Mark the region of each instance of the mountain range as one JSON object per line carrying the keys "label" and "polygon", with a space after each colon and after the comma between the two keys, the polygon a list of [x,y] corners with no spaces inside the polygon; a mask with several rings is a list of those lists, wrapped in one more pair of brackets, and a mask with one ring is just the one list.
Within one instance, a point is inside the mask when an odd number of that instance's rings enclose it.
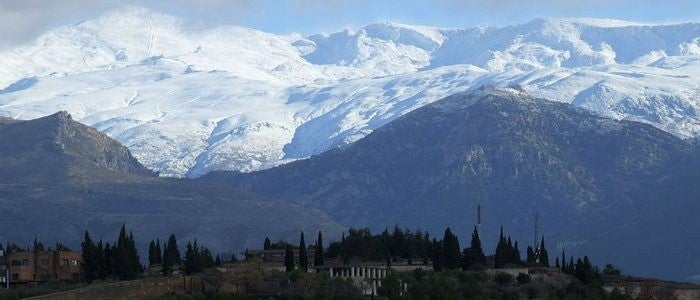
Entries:
{"label": "mountain range", "polygon": [[475,91],[451,96],[410,112],[348,146],[274,168],[250,173],[216,171],[201,178],[327,212],[335,220],[347,226],[367,226],[377,232],[393,224],[412,226],[438,234],[448,226],[466,239],[477,221],[477,206],[481,207],[482,236],[485,247],[493,249],[501,226],[519,242],[523,251],[526,245],[534,245],[535,222],[539,222],[539,232],[548,240],[551,260],[563,250],[570,254],[584,253],[600,264],[614,262],[632,274],[687,280],[697,277],[700,264],[691,258],[700,250],[700,241],[693,229],[699,226],[700,208],[697,171],[700,167],[700,152],[697,145],[644,123],[614,120],[596,115],[584,109],[533,97],[518,88],[484,88]]}
{"label": "mountain range", "polygon": [[276,239],[297,237],[300,230],[311,232],[323,230],[329,237],[339,235],[342,228],[320,211],[297,206],[219,185],[189,179],[161,178],[140,164],[125,147],[94,129],[74,121],[67,112],[59,112],[39,119],[24,121],[0,118],[0,196],[2,241],[17,243],[22,246],[36,238],[50,245],[57,241],[73,247],[78,247],[85,230],[89,230],[93,238],[112,240],[123,223],[133,231],[140,249],[145,249],[148,241],[159,237],[163,242],[171,233],[183,241],[196,239],[218,252],[238,252],[249,246],[258,248],[266,236]]}
{"label": "mountain range", "polygon": [[632,274],[700,282],[699,239],[698,171],[700,156],[696,140],[700,132],[700,23],[645,24],[603,19],[541,19],[504,27],[440,28],[384,22],[334,33],[277,35],[235,26],[203,26],[137,7],[127,7],[88,21],[52,29],[27,45],[0,51],[0,205],[3,209],[0,227],[9,241],[53,238],[74,245],[87,228],[96,237],[113,237],[121,224],[127,223],[141,240],[176,234],[180,240],[196,238],[216,251],[237,250],[249,245],[259,245],[264,236],[287,239],[321,229],[331,239],[347,226],[367,226],[376,231],[397,224],[439,233],[448,225],[465,238],[476,221],[476,206],[482,206],[484,246],[490,248],[501,225],[524,245],[532,243],[534,216],[554,253],[589,254],[595,262],[615,262]]}
{"label": "mountain range", "polygon": [[645,24],[603,19],[537,19],[527,23],[501,27],[439,28],[385,22],[339,32],[307,35],[294,34],[280,35],[234,26],[196,26],[184,20],[137,7],[127,7],[88,21],[53,29],[26,45],[0,52],[0,114],[15,119],[31,119],[66,110],[77,120],[95,128],[127,146],[144,165],[164,176],[197,177],[213,170],[255,171],[311,156],[353,142],[402,115],[443,97],[487,85],[507,86],[517,84],[531,95],[582,107],[608,117],[646,122],[683,138],[695,137],[699,131],[698,112],[700,56],[700,23]]}

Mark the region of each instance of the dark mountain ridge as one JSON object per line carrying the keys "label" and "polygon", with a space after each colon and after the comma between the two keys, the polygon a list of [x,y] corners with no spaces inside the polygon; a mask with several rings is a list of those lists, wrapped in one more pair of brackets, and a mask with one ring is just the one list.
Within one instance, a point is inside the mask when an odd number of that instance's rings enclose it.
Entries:
{"label": "dark mountain ridge", "polygon": [[84,230],[89,229],[95,239],[102,238],[112,240],[124,222],[135,233],[137,240],[142,247],[153,238],[165,239],[171,232],[183,241],[196,238],[216,251],[237,251],[249,245],[261,244],[267,234],[274,238],[297,238],[300,230],[315,232],[320,229],[333,237],[342,229],[323,213],[280,202],[248,192],[243,192],[218,184],[201,182],[187,179],[161,178],[138,162],[125,147],[94,129],[74,121],[65,111],[53,115],[28,121],[6,119],[0,120],[0,207],[2,211],[0,226],[2,242],[28,243],[36,237],[47,243],[58,241],[78,248]]}
{"label": "dark mountain ridge", "polygon": [[[585,251],[602,262],[609,259],[638,274],[681,279],[700,273],[700,262],[686,264],[681,257],[692,257],[692,251],[700,251],[700,240],[686,243],[682,250],[660,249],[664,253],[684,253],[661,263],[643,250],[626,256],[633,246],[663,247],[665,242],[677,241],[683,236],[680,229],[663,221],[678,215],[690,216],[700,212],[695,174],[699,165],[695,146],[672,135],[643,123],[611,120],[568,105],[531,97],[515,89],[484,88],[478,91],[455,95],[411,112],[347,147],[330,151],[310,158],[267,170],[246,174],[215,171],[204,178],[324,211],[343,225],[367,226],[379,231],[389,224],[411,225],[437,234],[450,225],[465,238],[476,221],[476,205],[482,205],[485,245],[490,247],[501,223],[523,244],[532,244],[534,215],[539,214],[541,231],[559,249],[566,248],[568,253]],[[700,221],[687,217],[686,226],[700,226]],[[660,236],[655,240],[643,240],[649,234]],[[625,241],[623,246],[609,241]]]}

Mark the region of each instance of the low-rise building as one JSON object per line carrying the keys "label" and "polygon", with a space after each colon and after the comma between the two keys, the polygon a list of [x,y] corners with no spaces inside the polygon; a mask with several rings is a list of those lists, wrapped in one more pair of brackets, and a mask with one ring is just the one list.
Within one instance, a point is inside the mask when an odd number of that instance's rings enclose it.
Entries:
{"label": "low-rise building", "polygon": [[80,278],[80,273],[82,258],[80,252],[66,251],[15,251],[17,252],[3,253],[0,263],[4,272],[1,276],[0,281],[6,284],[16,285],[51,281],[70,282],[77,282]]}

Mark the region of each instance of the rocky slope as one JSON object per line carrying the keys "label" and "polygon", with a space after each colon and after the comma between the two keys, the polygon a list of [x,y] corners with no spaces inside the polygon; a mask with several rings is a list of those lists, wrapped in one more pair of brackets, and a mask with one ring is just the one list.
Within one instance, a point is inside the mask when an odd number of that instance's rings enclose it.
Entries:
{"label": "rocky slope", "polygon": [[197,238],[217,251],[238,251],[248,246],[257,247],[267,235],[294,240],[302,229],[308,232],[327,231],[329,236],[335,236],[342,228],[319,211],[306,209],[222,186],[183,179],[159,178],[133,158],[125,147],[98,131],[72,120],[64,111],[53,115],[30,121],[0,120],[0,205],[3,213],[0,219],[1,242],[13,242],[22,245],[27,244],[36,237],[51,245],[55,240],[78,248],[84,230],[88,230],[98,238],[113,239],[123,223],[133,230],[140,245],[144,247],[151,238],[165,239],[172,232],[181,240]]}

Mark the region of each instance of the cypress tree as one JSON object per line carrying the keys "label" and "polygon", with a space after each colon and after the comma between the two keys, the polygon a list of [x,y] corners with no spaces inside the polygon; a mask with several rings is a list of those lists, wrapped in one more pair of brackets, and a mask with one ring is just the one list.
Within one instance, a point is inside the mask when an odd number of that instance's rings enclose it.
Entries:
{"label": "cypress tree", "polygon": [[517,240],[514,245],[513,243],[510,236],[508,236],[507,239],[507,245],[505,253],[506,254],[505,258],[505,262],[507,263],[511,263],[515,264],[519,263],[519,253],[516,252]]}
{"label": "cypress tree", "polygon": [[573,256],[570,256],[570,260],[568,266],[568,272],[566,273],[573,275],[575,271],[575,266],[573,258]]}
{"label": "cypress tree", "polygon": [[181,257],[178,248],[176,239],[174,235],[171,235],[168,240],[164,245],[163,260],[162,264],[163,268],[163,273],[168,274],[173,266],[181,264]]}
{"label": "cypress tree", "polygon": [[463,250],[462,259],[462,269],[467,270],[473,266],[485,263],[485,256],[482,248],[479,234],[475,225],[471,240],[470,247]]}
{"label": "cypress tree", "polygon": [[98,272],[97,277],[100,279],[105,279],[110,271],[108,269],[109,265],[104,247],[102,240],[100,240],[96,245],[96,251],[97,255],[96,256]]}
{"label": "cypress tree", "polygon": [[217,266],[221,266],[222,265],[222,261],[220,255],[217,254],[215,260],[214,264]]}
{"label": "cypress tree", "polygon": [[285,250],[285,259],[284,257],[286,272],[290,272],[294,270],[295,265],[294,264],[294,256],[293,251],[290,245],[286,243]]}
{"label": "cypress tree", "polygon": [[154,248],[154,253],[156,260],[157,264],[161,264],[162,262],[162,254],[159,239],[156,239],[155,250]]}
{"label": "cypress tree", "polygon": [[306,272],[308,271],[308,259],[306,246],[303,232],[301,232],[300,242],[299,247],[299,262],[300,268]]}
{"label": "cypress tree", "polygon": [[153,240],[149,243],[148,258],[149,262],[149,266],[153,266],[153,265],[157,264],[157,261],[155,253],[156,249],[155,248],[155,241]]}
{"label": "cypress tree", "polygon": [[508,261],[509,254],[508,253],[508,243],[504,235],[503,230],[503,226],[501,226],[500,231],[499,239],[494,256],[494,268],[502,268]]}
{"label": "cypress tree", "polygon": [[83,277],[85,281],[90,282],[99,277],[99,264],[98,257],[96,257],[95,245],[92,240],[87,230],[86,230],[84,234],[84,239],[82,243],[81,242],[82,258],[83,262],[82,267]]}
{"label": "cypress tree", "polygon": [[126,278],[128,279],[132,279],[134,278],[143,271],[137,249],[136,250],[135,240],[132,232],[130,230],[126,246],[126,250],[128,262],[128,266],[129,266]]}
{"label": "cypress tree", "polygon": [[318,234],[315,247],[314,260],[314,266],[320,266],[324,264],[324,249],[322,235],[321,231],[319,231]]}
{"label": "cypress tree", "polygon": [[449,227],[445,231],[443,240],[444,262],[444,267],[447,269],[456,269],[460,267],[461,256],[459,243],[458,239],[451,231]]}
{"label": "cypress tree", "polygon": [[195,250],[191,242],[188,242],[186,245],[184,262],[183,263],[185,273],[189,275],[198,271],[198,264],[199,262],[198,251]]}
{"label": "cypress tree", "polygon": [[564,249],[562,249],[561,262],[561,270],[562,272],[566,272],[567,268],[565,253]]}
{"label": "cypress tree", "polygon": [[519,248],[518,243],[516,240],[514,244],[514,250],[513,248],[514,254],[514,263],[521,264],[522,262]]}
{"label": "cypress tree", "polygon": [[112,270],[113,274],[121,280],[125,280],[129,275],[130,265],[129,258],[129,254],[127,248],[128,238],[126,232],[125,225],[123,225],[120,230],[118,238],[112,253],[113,259]]}
{"label": "cypress tree", "polygon": [[527,255],[526,260],[527,264],[531,266],[536,264],[537,263],[536,259],[535,254],[532,247],[528,245],[527,250]]}
{"label": "cypress tree", "polygon": [[548,267],[550,266],[549,262],[548,253],[545,247],[544,236],[543,236],[541,240],[539,256],[538,259],[540,264],[546,267]]}
{"label": "cypress tree", "polygon": [[114,273],[113,268],[114,263],[113,252],[113,247],[108,243],[110,242],[106,242],[104,246],[104,258],[102,262],[103,275],[99,278],[104,279],[110,277]]}
{"label": "cypress tree", "polygon": [[432,256],[433,268],[436,271],[442,271],[444,264],[444,253],[442,243],[437,241],[434,237],[432,243],[431,251]]}
{"label": "cypress tree", "polygon": [[213,267],[215,263],[214,259],[210,251],[207,247],[203,247],[199,248],[202,249],[200,255],[201,262],[200,264],[202,268],[202,270]]}
{"label": "cypress tree", "polygon": [[559,257],[556,257],[556,261],[555,266],[558,270],[559,269],[561,268],[559,261]]}
{"label": "cypress tree", "polygon": [[264,243],[264,248],[262,249],[266,250],[270,250],[271,248],[271,240],[267,237],[266,236]]}

